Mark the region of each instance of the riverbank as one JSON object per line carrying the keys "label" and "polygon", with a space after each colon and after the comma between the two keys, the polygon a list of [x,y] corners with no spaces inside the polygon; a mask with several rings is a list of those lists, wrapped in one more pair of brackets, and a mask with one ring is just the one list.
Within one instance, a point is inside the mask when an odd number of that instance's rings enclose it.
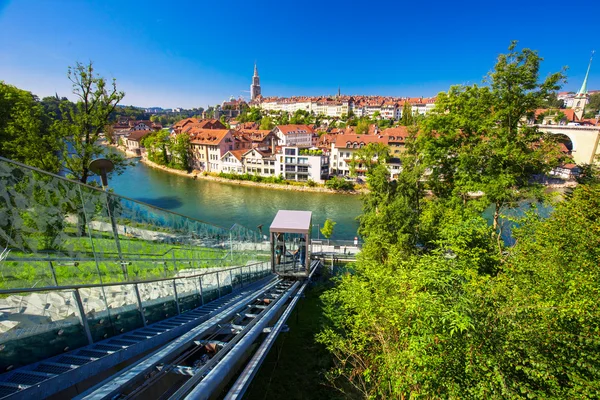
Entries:
{"label": "riverbank", "polygon": [[167,172],[181,176],[187,177],[193,179],[202,179],[221,183],[225,183],[235,185],[259,187],[270,189],[294,191],[336,194],[348,194],[353,195],[362,194],[367,192],[367,188],[362,188],[352,191],[339,191],[327,188],[323,186],[309,186],[306,184],[295,182],[291,182],[279,184],[229,179],[209,174],[206,174],[197,170],[190,172],[179,170],[160,165],[149,160],[147,158],[141,157],[139,161],[153,168],[160,169]]}

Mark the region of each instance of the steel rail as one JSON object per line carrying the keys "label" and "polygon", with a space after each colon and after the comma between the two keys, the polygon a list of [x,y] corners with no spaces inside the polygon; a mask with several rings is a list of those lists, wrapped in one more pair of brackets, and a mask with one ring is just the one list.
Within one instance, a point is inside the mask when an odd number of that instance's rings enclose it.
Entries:
{"label": "steel rail", "polygon": [[246,308],[248,302],[281,282],[281,278],[274,278],[272,282],[250,293],[219,313],[173,341],[147,356],[143,359],[116,375],[111,377],[105,381],[76,397],[76,399],[85,400],[111,399],[120,394],[122,390],[153,370],[159,363],[167,363],[174,357],[191,347],[196,338],[216,327],[222,322],[234,317],[237,313]]}
{"label": "steel rail", "polygon": [[[229,352],[225,356],[189,393],[185,398],[187,400],[208,399],[226,384],[228,376],[235,372],[236,363],[250,347],[260,335],[276,314],[286,303],[293,293],[295,293],[301,283],[297,281],[283,294],[279,297],[276,303],[250,330],[246,335],[244,335],[234,348]],[[170,399],[178,399],[181,397],[175,395]]]}
{"label": "steel rail", "polygon": [[284,312],[282,314],[277,322],[244,369],[223,400],[234,400],[241,399],[250,385],[252,381],[281,331],[296,305],[302,296],[304,291],[317,268],[319,264],[315,264],[308,278],[296,293]]}

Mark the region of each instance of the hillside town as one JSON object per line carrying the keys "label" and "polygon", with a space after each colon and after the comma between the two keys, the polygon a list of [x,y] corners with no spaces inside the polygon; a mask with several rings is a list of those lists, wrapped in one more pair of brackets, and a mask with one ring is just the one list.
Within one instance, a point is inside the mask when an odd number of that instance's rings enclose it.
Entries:
{"label": "hillside town", "polygon": [[[400,171],[399,156],[405,146],[410,127],[400,124],[407,109],[412,120],[425,115],[435,108],[435,98],[415,98],[341,95],[339,88],[337,96],[305,97],[263,97],[257,68],[255,64],[250,90],[251,100],[247,103],[241,99],[231,99],[212,109],[211,116],[205,110],[201,118],[185,118],[167,128],[157,121],[122,118],[113,126],[116,142],[132,155],[148,159],[148,150],[144,145],[144,138],[166,128],[163,142],[184,135],[188,153],[183,169],[208,174],[252,175],[262,177],[278,177],[283,180],[323,184],[333,176],[352,182],[363,183],[367,170],[366,162],[357,157],[357,152],[371,144],[381,144],[390,151],[386,163],[391,179],[395,179]],[[585,118],[585,108],[593,91],[586,90],[589,71],[578,93],[558,93],[557,98],[561,107],[538,109],[524,124],[535,125],[544,131],[559,135],[560,146],[567,160],[578,157],[578,161],[591,162],[596,153],[589,142],[599,135],[600,120],[598,114],[593,118]],[[294,123],[276,124],[272,129],[263,129],[257,121],[243,121],[243,114],[253,109],[265,117],[303,115],[314,116],[317,123]],[[572,179],[579,173],[576,163],[569,161],[552,171],[552,175],[565,179]],[[352,119],[361,120],[369,125],[361,127],[343,122]],[[164,159],[178,157],[163,145]],[[577,142],[585,147],[590,149],[577,149]]]}

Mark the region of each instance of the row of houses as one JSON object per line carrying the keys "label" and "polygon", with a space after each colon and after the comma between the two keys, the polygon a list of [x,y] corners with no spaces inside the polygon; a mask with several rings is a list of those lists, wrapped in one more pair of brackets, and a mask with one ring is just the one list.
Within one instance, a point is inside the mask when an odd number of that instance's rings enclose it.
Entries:
{"label": "row of houses", "polygon": [[[189,156],[189,167],[194,170],[213,173],[255,174],[261,176],[281,176],[287,180],[323,182],[333,175],[340,176],[349,176],[351,171],[351,161],[358,150],[372,143],[380,143],[389,147],[392,157],[403,151],[404,142],[408,133],[405,127],[389,128],[380,132],[376,126],[371,126],[368,134],[360,135],[355,132],[353,127],[332,130],[328,133],[318,135],[311,125],[280,125],[271,130],[248,129],[242,126],[237,129],[228,129],[219,120],[200,120],[189,118],[174,124],[169,133],[173,136],[184,134],[189,135],[190,143]],[[141,145],[142,139],[153,130],[136,130],[128,133],[123,140],[128,151],[141,156],[145,156],[145,151]],[[359,164],[355,169],[358,177],[364,176],[367,167]],[[399,172],[399,164],[390,163],[390,171],[393,178]]]}
{"label": "row of houses", "polygon": [[299,110],[329,117],[338,117],[347,116],[351,113],[358,117],[374,117],[378,112],[379,118],[401,120],[405,103],[410,104],[413,115],[424,115],[435,107],[436,98],[427,98],[421,97],[417,98],[370,96],[345,96],[339,95],[334,97],[312,97],[304,96],[285,98],[274,97],[264,98],[260,96],[249,103],[253,106],[259,107],[264,110],[282,112],[294,113]]}

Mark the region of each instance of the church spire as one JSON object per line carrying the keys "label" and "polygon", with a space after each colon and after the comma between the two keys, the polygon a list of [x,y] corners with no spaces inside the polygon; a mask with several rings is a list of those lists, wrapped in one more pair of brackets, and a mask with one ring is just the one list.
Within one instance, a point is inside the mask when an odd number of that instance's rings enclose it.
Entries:
{"label": "church spire", "polygon": [[592,53],[587,70],[583,83],[580,89],[577,93],[577,95],[586,95],[587,93],[587,83],[591,65],[592,64],[593,56],[595,51],[592,51]]}
{"label": "church spire", "polygon": [[258,77],[257,65],[255,61],[254,68],[254,77]]}

